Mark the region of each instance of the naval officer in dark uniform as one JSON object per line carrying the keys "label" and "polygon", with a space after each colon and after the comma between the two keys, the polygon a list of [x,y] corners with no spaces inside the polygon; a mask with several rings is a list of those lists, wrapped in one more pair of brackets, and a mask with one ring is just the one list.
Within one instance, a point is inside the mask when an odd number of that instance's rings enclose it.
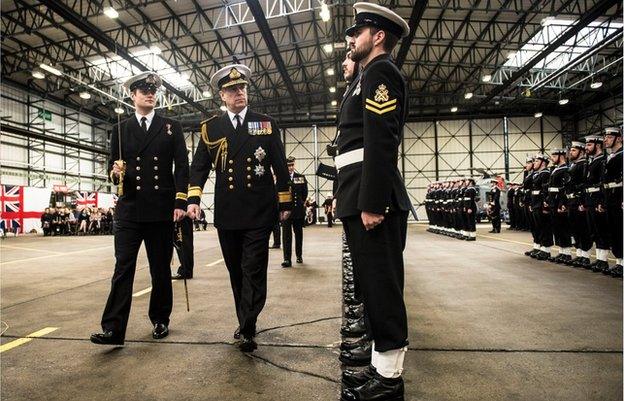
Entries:
{"label": "naval officer in dark uniform", "polygon": [[404,387],[402,378],[403,362],[407,347],[407,318],[403,297],[404,275],[403,254],[406,238],[408,212],[411,206],[403,180],[397,167],[398,151],[407,114],[407,86],[404,78],[393,62],[390,54],[400,38],[408,35],[409,27],[401,17],[389,9],[375,4],[359,2],[354,5],[356,11],[355,24],[347,30],[352,51],[351,57],[361,68],[357,83],[350,86],[341,103],[339,115],[336,164],[338,171],[338,182],[336,215],[343,223],[354,266],[354,274],[365,306],[368,334],[373,340],[372,363],[364,372],[344,371],[342,380],[346,387],[341,394],[341,400],[364,400],[403,399]]}
{"label": "naval officer in dark uniform", "polygon": [[[239,347],[244,352],[251,352],[258,347],[254,340],[257,319],[266,302],[269,236],[278,217],[283,221],[289,217],[291,206],[291,197],[288,187],[288,174],[285,154],[277,122],[269,116],[257,113],[248,108],[247,86],[251,71],[245,65],[235,64],[222,68],[211,77],[211,84],[219,90],[219,94],[227,109],[221,116],[214,117],[202,123],[200,141],[191,165],[188,212],[191,218],[198,215],[202,189],[213,167],[216,172],[214,221],[225,263],[229,272],[239,326],[234,337],[240,337]],[[276,175],[275,184],[271,171]]]}
{"label": "naval officer in dark uniform", "polygon": [[302,253],[303,245],[303,229],[306,211],[305,203],[308,196],[308,185],[305,176],[295,171],[295,158],[291,156],[287,158],[289,178],[288,182],[292,198],[292,209],[290,217],[282,223],[282,237],[284,260],[281,266],[287,268],[292,266],[291,258],[292,256],[292,237],[293,231],[295,238],[295,251],[297,263],[303,263]]}
{"label": "naval officer in dark uniform", "polygon": [[91,335],[91,341],[97,344],[123,344],[131,306],[132,292],[137,256],[141,243],[145,243],[152,283],[149,307],[149,318],[154,326],[152,334],[155,340],[168,336],[169,319],[172,309],[172,290],[170,266],[173,250],[174,221],[179,221],[185,216],[188,179],[188,163],[187,152],[181,126],[177,121],[155,114],[156,92],[162,81],[155,73],[147,72],[131,78],[124,84],[129,90],[136,109],[135,114],[114,129],[111,137],[109,166],[111,180],[122,188],[115,210],[115,221],[114,238],[116,263],[110,292],[101,321],[103,332]]}

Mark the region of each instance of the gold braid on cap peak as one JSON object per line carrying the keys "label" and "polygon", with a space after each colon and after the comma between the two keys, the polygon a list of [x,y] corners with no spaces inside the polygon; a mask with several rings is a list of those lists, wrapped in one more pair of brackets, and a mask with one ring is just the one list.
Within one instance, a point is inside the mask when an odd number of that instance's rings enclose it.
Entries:
{"label": "gold braid on cap peak", "polygon": [[214,116],[206,120],[202,121],[201,126],[201,135],[202,139],[210,151],[216,150],[216,155],[214,161],[215,170],[217,166],[220,158],[221,163],[221,167],[222,171],[225,171],[228,149],[227,138],[223,137],[219,139],[214,141],[210,141],[208,135],[208,123],[214,119],[218,116]]}

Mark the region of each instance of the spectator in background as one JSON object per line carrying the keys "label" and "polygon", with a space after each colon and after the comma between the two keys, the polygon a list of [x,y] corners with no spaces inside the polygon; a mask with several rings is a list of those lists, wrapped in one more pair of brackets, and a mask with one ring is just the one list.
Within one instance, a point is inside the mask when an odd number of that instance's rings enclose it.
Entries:
{"label": "spectator in background", "polygon": [[327,227],[330,228],[333,226],[333,197],[331,193],[328,193],[323,204],[325,214],[327,221]]}
{"label": "spectator in background", "polygon": [[53,215],[50,210],[50,208],[46,208],[44,212],[41,217],[41,226],[45,237],[46,236],[51,236],[52,234],[52,229]]}
{"label": "spectator in background", "polygon": [[78,220],[78,233],[81,233],[86,234],[87,232],[88,224],[90,217],[90,215],[88,207],[83,207],[79,215]]}

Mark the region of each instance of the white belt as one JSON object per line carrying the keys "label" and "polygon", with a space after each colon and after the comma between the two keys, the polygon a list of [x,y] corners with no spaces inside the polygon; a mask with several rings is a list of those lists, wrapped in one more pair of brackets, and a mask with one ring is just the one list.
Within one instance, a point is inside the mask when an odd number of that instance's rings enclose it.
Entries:
{"label": "white belt", "polygon": [[341,169],[349,165],[364,161],[363,160],[364,150],[365,149],[361,148],[357,149],[340,154],[335,157],[335,163],[336,169],[340,170]]}
{"label": "white belt", "polygon": [[560,190],[560,188],[556,187],[549,187],[548,190],[548,192],[554,193],[558,193]]}
{"label": "white belt", "polygon": [[600,187],[589,187],[591,188],[586,188],[585,191],[587,193],[593,193],[598,192],[600,191]]}
{"label": "white belt", "polygon": [[622,187],[622,182],[610,182],[612,183],[607,183],[603,184],[604,188],[608,189]]}
{"label": "white belt", "polygon": [[463,201],[469,201],[472,199],[469,197],[465,197],[464,196]]}
{"label": "white belt", "polygon": [[535,190],[530,193],[533,195],[538,195],[542,192],[539,190]]}
{"label": "white belt", "polygon": [[566,194],[566,197],[569,199],[575,199],[576,197],[576,195],[574,194]]}

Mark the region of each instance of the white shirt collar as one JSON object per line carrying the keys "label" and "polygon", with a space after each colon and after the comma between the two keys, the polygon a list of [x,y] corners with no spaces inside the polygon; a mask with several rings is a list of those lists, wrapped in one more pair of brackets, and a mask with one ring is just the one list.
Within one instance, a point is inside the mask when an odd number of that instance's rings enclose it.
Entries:
{"label": "white shirt collar", "polygon": [[155,115],[155,110],[152,110],[150,113],[144,116],[140,114],[137,112],[135,112],[135,115],[139,124],[140,127],[141,123],[141,119],[144,117],[146,117],[146,123],[148,130],[150,126],[153,119]]}
{"label": "white shirt collar", "polygon": [[241,117],[241,125],[245,118],[247,111],[248,108],[246,106],[242,111],[237,114],[232,112],[228,109],[227,111],[230,121],[233,125],[234,128],[236,128],[236,121],[235,116],[238,115]]}

